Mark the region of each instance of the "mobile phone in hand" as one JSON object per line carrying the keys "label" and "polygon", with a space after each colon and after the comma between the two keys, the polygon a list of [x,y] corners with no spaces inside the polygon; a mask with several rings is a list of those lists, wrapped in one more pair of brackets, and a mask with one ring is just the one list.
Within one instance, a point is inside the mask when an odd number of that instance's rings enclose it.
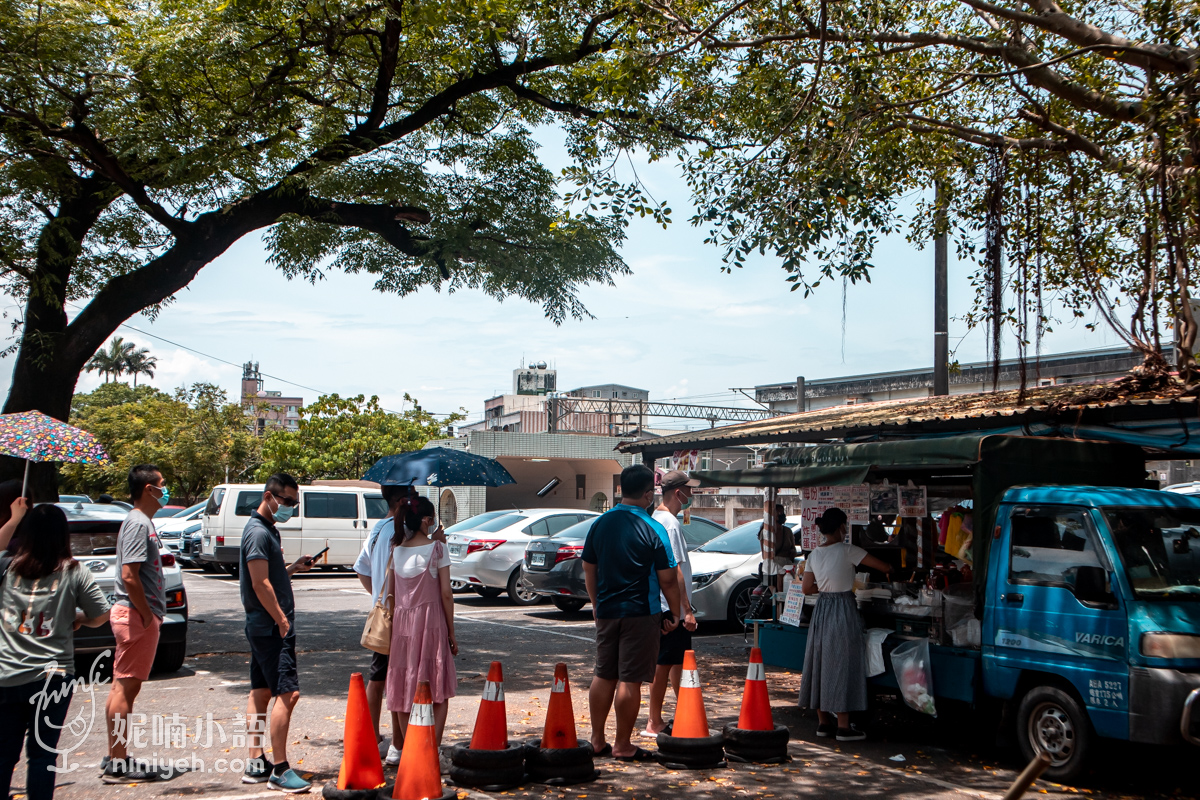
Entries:
{"label": "mobile phone in hand", "polygon": [[314,563],[324,554],[329,551],[330,547],[326,546],[325,548],[320,551],[309,558],[307,562],[310,565]]}

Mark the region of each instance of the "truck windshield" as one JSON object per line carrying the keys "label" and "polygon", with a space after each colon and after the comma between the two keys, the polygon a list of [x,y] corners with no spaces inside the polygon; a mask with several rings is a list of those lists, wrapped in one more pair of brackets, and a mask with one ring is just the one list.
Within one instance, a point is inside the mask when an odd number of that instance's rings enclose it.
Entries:
{"label": "truck windshield", "polygon": [[1109,507],[1104,513],[1116,543],[1127,577],[1136,596],[1141,599],[1179,599],[1200,600],[1200,510],[1176,508],[1147,508]]}

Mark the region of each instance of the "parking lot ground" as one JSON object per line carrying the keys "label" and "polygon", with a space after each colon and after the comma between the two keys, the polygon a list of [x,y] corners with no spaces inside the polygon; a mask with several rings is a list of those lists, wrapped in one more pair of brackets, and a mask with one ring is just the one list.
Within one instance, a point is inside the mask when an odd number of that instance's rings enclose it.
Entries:
{"label": "parking lot ground", "polygon": [[[871,800],[875,798],[999,798],[1022,766],[1014,749],[995,747],[996,721],[969,709],[944,708],[936,721],[890,703],[879,707],[865,724],[872,738],[849,746],[815,738],[815,719],[794,705],[800,675],[768,670],[775,721],[790,726],[792,763],[777,766],[735,765],[719,770],[675,771],[654,763],[628,764],[600,758],[598,781],[564,789],[532,785],[493,795],[461,789],[460,800],[506,797],[530,800],[600,800],[605,797],[663,800],[683,794],[701,800],[814,796],[836,800]],[[197,758],[204,768],[149,785],[102,785],[97,764],[106,750],[101,716],[108,685],[77,691],[68,720],[81,719],[63,732],[64,763],[77,768],[60,776],[56,796],[70,800],[108,800],[112,798],[197,798],[220,800],[277,796],[264,785],[243,785],[228,761],[244,757],[236,718],[246,709],[248,659],[237,582],[225,576],[188,572],[185,579],[191,605],[188,657],[183,669],[171,675],[155,675],[145,685],[135,710],[148,715],[144,746],[136,754]],[[469,739],[489,662],[503,662],[510,737],[516,741],[540,736],[555,663],[567,663],[579,737],[588,737],[587,688],[591,677],[593,629],[590,610],[566,614],[547,604],[518,608],[503,597],[489,601],[474,595],[457,596],[458,697],[452,700],[444,744]],[[290,763],[313,776],[315,796],[324,782],[335,780],[340,762],[347,686],[351,672],[367,670],[371,656],[358,642],[369,599],[351,574],[298,575],[295,581],[301,698],[294,714],[288,746]],[[1085,795],[1103,800],[1200,796],[1196,752],[1105,743],[1091,773],[1071,787],[1040,780],[1030,792],[1039,795]],[[715,731],[737,718],[749,647],[741,632],[703,626],[695,644],[710,723]],[[154,744],[153,717],[168,720],[175,713],[186,719],[188,742],[181,750]],[[14,797],[23,798],[24,767],[14,777]],[[199,717],[201,742],[194,742]],[[640,743],[653,750],[652,738]]]}

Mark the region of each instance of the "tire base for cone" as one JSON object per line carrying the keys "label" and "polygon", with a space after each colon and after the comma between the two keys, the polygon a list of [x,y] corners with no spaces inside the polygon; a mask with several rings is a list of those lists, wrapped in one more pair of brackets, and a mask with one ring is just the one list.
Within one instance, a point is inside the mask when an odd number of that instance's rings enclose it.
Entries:
{"label": "tire base for cone", "polygon": [[787,750],[790,739],[790,731],[786,726],[778,725],[772,730],[755,730],[739,729],[733,724],[725,726],[723,732],[725,753],[728,760],[738,763],[753,763],[774,764],[785,763],[791,760]]}
{"label": "tire base for cone", "polygon": [[376,800],[380,788],[364,789],[337,789],[335,781],[325,782],[320,795],[326,800]]}
{"label": "tire base for cone", "polygon": [[[392,800],[392,795],[394,791],[394,785],[380,788],[375,796],[376,800]],[[442,796],[436,800],[457,800],[457,790],[452,787],[446,787]],[[430,800],[434,800],[432,797]]]}
{"label": "tire base for cone", "polygon": [[[490,792],[505,791],[522,786],[522,785],[531,781],[525,775],[525,779],[516,783],[492,784],[478,786],[461,784],[452,779],[448,782],[457,787],[465,789],[473,789],[485,792]],[[450,797],[456,797],[456,793],[451,793]]]}
{"label": "tire base for cone", "polygon": [[726,750],[726,759],[731,762],[738,763],[752,763],[765,764],[769,765],[787,763],[791,761],[792,757],[785,753],[781,755],[766,757],[743,757],[735,751]]}
{"label": "tire base for cone", "polygon": [[469,743],[463,742],[450,746],[450,761],[452,765],[468,769],[487,770],[503,770],[523,766],[526,754],[526,746],[519,743],[510,743],[505,750],[474,750],[469,747]]}

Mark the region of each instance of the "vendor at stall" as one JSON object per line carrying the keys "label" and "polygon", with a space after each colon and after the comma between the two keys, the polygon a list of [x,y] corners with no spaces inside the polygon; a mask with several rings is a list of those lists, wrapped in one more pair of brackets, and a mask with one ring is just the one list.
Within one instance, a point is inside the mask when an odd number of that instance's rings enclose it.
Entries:
{"label": "vendor at stall", "polygon": [[855,741],[865,739],[865,734],[850,723],[850,712],[867,709],[866,658],[862,623],[853,592],[856,567],[860,564],[888,574],[892,566],[869,555],[860,547],[845,543],[848,516],[840,508],[830,507],[815,522],[823,541],[806,559],[802,587],[804,594],[819,594],[809,628],[799,698],[799,706],[818,709],[817,737],[836,736],[837,741]]}

